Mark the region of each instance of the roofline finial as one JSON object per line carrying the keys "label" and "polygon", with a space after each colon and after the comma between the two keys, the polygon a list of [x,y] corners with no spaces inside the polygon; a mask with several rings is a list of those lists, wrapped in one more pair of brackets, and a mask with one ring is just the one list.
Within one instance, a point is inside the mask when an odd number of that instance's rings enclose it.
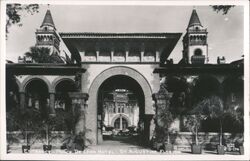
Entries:
{"label": "roofline finial", "polygon": [[50,4],[47,4],[48,9],[50,9]]}

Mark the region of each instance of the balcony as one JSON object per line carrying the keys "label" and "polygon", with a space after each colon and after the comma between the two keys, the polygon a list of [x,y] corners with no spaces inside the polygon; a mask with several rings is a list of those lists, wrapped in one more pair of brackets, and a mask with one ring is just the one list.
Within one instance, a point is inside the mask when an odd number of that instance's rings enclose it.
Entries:
{"label": "balcony", "polygon": [[190,41],[189,45],[207,45],[207,42],[203,40],[204,41]]}
{"label": "balcony", "polygon": [[207,33],[207,29],[188,29],[188,33]]}

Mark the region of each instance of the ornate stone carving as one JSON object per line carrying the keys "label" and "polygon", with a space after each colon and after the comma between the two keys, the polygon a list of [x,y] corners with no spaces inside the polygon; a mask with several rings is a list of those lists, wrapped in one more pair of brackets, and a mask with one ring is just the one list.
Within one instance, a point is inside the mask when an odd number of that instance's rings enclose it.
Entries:
{"label": "ornate stone carving", "polygon": [[77,74],[76,72],[75,79],[75,86],[78,91],[81,91],[81,78],[82,74],[78,72]]}

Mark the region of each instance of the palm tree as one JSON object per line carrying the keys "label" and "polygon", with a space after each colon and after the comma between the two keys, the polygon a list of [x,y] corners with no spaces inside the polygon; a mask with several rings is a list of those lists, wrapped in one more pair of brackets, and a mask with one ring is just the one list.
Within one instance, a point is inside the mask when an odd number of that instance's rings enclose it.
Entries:
{"label": "palm tree", "polygon": [[219,145],[222,146],[223,129],[223,120],[226,112],[224,108],[222,100],[217,96],[213,96],[209,97],[210,98],[204,100],[204,104],[206,108],[204,109],[205,114],[212,119],[218,119],[219,121],[219,126],[220,128],[219,133],[220,131],[219,140]]}
{"label": "palm tree", "polygon": [[223,102],[220,97],[214,95],[212,96],[205,98],[198,104],[197,109],[201,109],[200,110],[203,115],[212,119],[217,119],[219,120],[220,134],[219,141],[219,145],[222,145],[222,141],[223,125],[223,121],[226,111],[224,108],[223,103]]}
{"label": "palm tree", "polygon": [[36,62],[37,63],[49,63],[51,61],[50,58],[50,50],[49,48],[41,47],[37,48],[39,47],[34,47],[34,46],[30,48],[30,51],[25,53],[25,56],[32,58],[32,60]]}
{"label": "palm tree", "polygon": [[49,48],[43,47],[38,47],[34,46],[30,48],[30,51],[25,53],[25,56],[29,57],[34,61],[37,63],[63,63],[63,61],[59,55],[55,53],[49,54],[51,53]]}

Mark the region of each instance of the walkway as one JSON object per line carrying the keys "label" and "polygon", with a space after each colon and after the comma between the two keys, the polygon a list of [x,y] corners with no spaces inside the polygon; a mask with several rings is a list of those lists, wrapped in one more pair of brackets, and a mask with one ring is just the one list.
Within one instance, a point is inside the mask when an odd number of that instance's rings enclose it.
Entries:
{"label": "walkway", "polygon": [[[101,155],[153,155],[189,155],[191,154],[190,149],[186,149],[181,151],[179,150],[175,150],[171,153],[172,152],[158,152],[155,150],[141,146],[137,143],[138,139],[134,137],[114,137],[116,138],[108,139],[104,140],[102,144],[94,145],[90,146],[83,151],[84,152],[80,151],[74,154]],[[72,153],[68,153],[64,150],[62,150],[58,147],[53,147],[52,150],[51,154],[70,154],[74,155]],[[30,153],[35,153],[40,154],[44,153],[41,146],[36,146],[32,145]],[[21,151],[21,147],[12,147],[11,149],[11,153],[22,153]],[[203,155],[217,155],[216,151],[207,151],[203,150]],[[239,152],[226,152],[225,156],[226,155],[239,155]]]}

